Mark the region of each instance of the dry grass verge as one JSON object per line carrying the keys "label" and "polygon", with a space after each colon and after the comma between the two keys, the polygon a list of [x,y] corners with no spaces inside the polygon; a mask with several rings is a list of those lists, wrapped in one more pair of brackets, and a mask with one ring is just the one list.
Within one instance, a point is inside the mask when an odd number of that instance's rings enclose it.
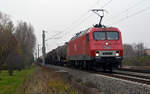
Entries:
{"label": "dry grass verge", "polygon": [[54,69],[44,68],[46,67],[40,67],[38,66],[35,73],[30,77],[27,78],[24,82],[24,84],[20,91],[19,90],[18,94],[99,94],[98,92],[92,89],[85,87],[87,86],[82,86],[81,84],[74,80],[73,80],[72,76],[71,76],[66,72],[62,71],[58,71]]}

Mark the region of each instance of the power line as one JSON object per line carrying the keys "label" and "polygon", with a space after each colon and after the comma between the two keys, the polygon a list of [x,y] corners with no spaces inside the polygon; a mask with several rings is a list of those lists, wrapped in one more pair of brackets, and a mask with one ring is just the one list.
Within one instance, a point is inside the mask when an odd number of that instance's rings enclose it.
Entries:
{"label": "power line", "polygon": [[[47,41],[58,35],[60,35],[64,33],[65,31],[70,30],[68,29],[72,27],[70,26],[67,27],[62,31],[54,35],[47,39],[45,40]],[[82,16],[82,18],[86,15],[88,15],[86,14],[90,11],[88,11],[83,14],[77,19],[73,22],[70,24],[75,24],[78,20],[79,22],[79,18],[80,20]]]}
{"label": "power line", "polygon": [[112,17],[111,18],[106,20],[107,21],[114,20],[120,16],[127,12],[129,12],[129,10],[131,10],[133,8],[139,6],[137,5],[141,5],[141,3],[142,3],[147,0],[140,0],[140,1],[128,8],[122,11],[116,15]]}
{"label": "power line", "polygon": [[60,32],[59,32],[53,35],[49,38],[44,41],[47,41],[53,39],[59,39],[61,37],[55,37],[57,36],[62,32],[64,32],[62,31]]}
{"label": "power line", "polygon": [[[65,31],[60,32],[57,34],[56,34],[50,38],[46,39],[46,41],[53,39],[60,39],[60,37],[58,38],[52,38],[63,33],[66,31],[73,30],[74,28],[75,27],[80,24],[84,22],[86,22],[84,21],[88,18],[87,17],[82,20],[78,20],[86,16],[89,12],[89,10],[87,11],[81,15],[78,19],[73,22],[72,22],[71,26],[68,27],[63,30]],[[100,1],[101,0],[97,0],[90,8],[90,9],[94,7],[96,6],[94,5],[98,5]],[[103,7],[103,8],[107,6],[107,5],[111,3],[112,0],[109,0]],[[73,23],[73,25],[78,21],[80,21],[80,23],[72,27],[71,27]],[[89,16],[88,15],[88,17],[89,17]]]}
{"label": "power line", "polygon": [[109,0],[107,3],[102,6],[102,8],[106,7],[108,5],[113,1],[111,0]]}
{"label": "power line", "polygon": [[86,21],[87,19],[91,17],[91,15],[88,16],[80,21],[81,22],[77,24],[73,27],[68,30],[70,31],[71,29],[71,31],[82,23]]}
{"label": "power line", "polygon": [[137,15],[142,13],[150,9],[150,5],[149,7],[143,9],[136,12],[132,14],[127,17],[123,18],[119,20],[112,24],[123,22],[121,21],[123,21]]}
{"label": "power line", "polygon": [[100,0],[98,0],[94,3],[93,4],[91,7],[88,8],[90,9],[94,8],[97,4],[98,6],[100,2]]}
{"label": "power line", "polygon": [[[80,24],[84,22],[85,20],[86,19],[84,17],[91,11],[87,10],[89,11],[84,12],[81,16],[71,23],[71,25],[65,28],[64,31],[60,32],[60,33],[55,35],[50,38],[49,38],[45,41],[51,40],[49,39],[53,39],[51,38],[57,35],[63,34],[64,32],[67,33],[66,31],[68,31],[70,34],[69,30],[70,32],[70,28],[71,30],[77,25],[73,26],[76,22],[80,21]],[[100,4],[99,3],[100,0],[97,0],[90,8],[90,9],[94,7],[95,7],[96,4]],[[82,18],[84,18],[83,20],[79,20]],[[71,27],[71,26],[72,26],[73,27]]]}
{"label": "power line", "polygon": [[60,39],[62,37],[54,37],[56,38],[52,37],[45,40],[46,41],[53,39]]}
{"label": "power line", "polygon": [[[86,19],[89,18],[89,16],[81,20],[80,20],[80,23],[79,24],[75,24],[75,22],[71,23],[75,25],[73,27],[68,27],[64,29],[65,30],[56,34],[45,40],[47,41],[52,39],[60,39],[64,37],[64,35],[61,36],[62,33],[66,33],[69,34],[70,32],[69,31],[73,30],[78,25],[85,21]],[[59,37],[54,38],[55,36],[60,35]],[[65,32],[66,30],[67,32]],[[84,15],[85,16],[85,14]],[[68,32],[68,33],[67,32]]]}
{"label": "power line", "polygon": [[[71,25],[70,27],[69,25],[68,27],[64,29],[65,30],[63,31],[68,30],[71,28],[71,26],[73,26],[73,24],[74,24],[79,21],[80,21],[81,24],[81,21],[79,20],[83,18],[91,11],[89,9],[94,8],[92,7],[96,7],[94,6],[100,3],[98,2],[101,0],[98,0],[87,10],[89,11],[84,12],[81,16],[71,23]],[[73,27],[72,27],[72,28],[73,28]]]}
{"label": "power line", "polygon": [[[87,11],[79,17],[78,19],[73,22],[72,23],[71,26],[69,26],[65,28],[64,31],[60,32],[59,35],[64,33],[64,32],[67,33],[67,34],[70,33],[69,31],[72,31],[73,29],[76,28],[76,26],[77,26],[83,23],[83,22],[85,22],[87,18],[88,19],[92,15],[89,15],[88,17],[85,18],[85,17],[90,12],[90,10]],[[90,9],[92,9],[94,7],[99,4],[100,0],[98,0],[94,3],[94,5],[91,6]],[[112,2],[112,0],[110,0],[106,4],[104,4],[104,6],[102,6],[103,9],[105,7],[108,5]],[[60,37],[59,38],[53,38],[53,37],[49,38],[46,41],[50,40],[50,39],[60,39]],[[78,24],[74,24],[77,23],[77,21],[81,21]],[[81,18],[84,18],[84,19],[80,20]],[[58,35],[58,34],[54,35],[55,36]],[[64,35],[62,36],[63,39]],[[75,25],[73,26],[73,25]],[[66,31],[68,31],[66,32]],[[67,33],[68,32],[68,33]],[[72,33],[72,32],[71,32]]]}
{"label": "power line", "polygon": [[[103,6],[102,7],[102,8],[106,7],[108,5],[113,1],[111,0],[110,0]],[[97,3],[98,5],[100,0],[97,0],[95,4],[94,5],[93,7],[92,5],[90,9],[93,8]],[[80,22],[78,25],[84,22],[86,21],[84,20],[88,19],[86,18],[81,21]],[[90,11],[91,10],[87,11],[90,12]],[[89,19],[90,16],[88,16]],[[73,29],[72,27],[71,31]]]}

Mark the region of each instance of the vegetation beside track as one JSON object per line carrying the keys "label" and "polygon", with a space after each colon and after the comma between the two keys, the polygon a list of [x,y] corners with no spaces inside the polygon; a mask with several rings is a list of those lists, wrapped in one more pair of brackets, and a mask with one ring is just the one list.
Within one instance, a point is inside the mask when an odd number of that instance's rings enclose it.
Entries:
{"label": "vegetation beside track", "polygon": [[67,72],[55,70],[56,69],[50,69],[45,67],[41,67],[39,65],[36,69],[35,73],[31,76],[26,79],[23,85],[23,86],[17,94],[99,94],[97,93],[93,93],[87,92],[88,90],[88,88],[86,88],[74,80],[73,80],[72,76],[67,73]]}
{"label": "vegetation beside track", "polygon": [[150,56],[136,56],[138,57],[134,57],[129,59],[124,59],[123,61],[123,65],[132,66],[150,66]]}
{"label": "vegetation beside track", "polygon": [[1,71],[0,76],[0,94],[15,94],[16,92],[17,91],[22,87],[23,83],[26,78],[27,77],[33,73],[35,68],[36,67],[32,67],[25,69],[21,71],[14,71],[14,75],[12,76],[10,76],[7,70],[5,70]]}

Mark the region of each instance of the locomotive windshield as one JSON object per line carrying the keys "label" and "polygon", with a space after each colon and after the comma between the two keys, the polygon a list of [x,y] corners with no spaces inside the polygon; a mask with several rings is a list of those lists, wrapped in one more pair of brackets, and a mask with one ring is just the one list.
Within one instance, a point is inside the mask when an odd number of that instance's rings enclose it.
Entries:
{"label": "locomotive windshield", "polygon": [[94,39],[97,40],[105,40],[106,36],[105,38],[105,32],[94,32],[93,36],[94,34]]}
{"label": "locomotive windshield", "polygon": [[97,32],[97,31],[93,33],[94,40],[118,40],[119,39],[119,35],[118,32],[113,32],[115,31],[111,32],[112,31],[99,32]]}

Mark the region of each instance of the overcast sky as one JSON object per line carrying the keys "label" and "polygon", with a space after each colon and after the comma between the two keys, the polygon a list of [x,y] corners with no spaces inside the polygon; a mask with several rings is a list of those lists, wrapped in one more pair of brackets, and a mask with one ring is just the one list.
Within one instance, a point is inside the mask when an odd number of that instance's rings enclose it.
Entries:
{"label": "overcast sky", "polygon": [[17,21],[22,20],[32,24],[34,26],[35,32],[38,41],[41,45],[41,38],[42,30],[46,30],[47,31],[46,36],[46,40],[54,35],[58,35],[55,37],[60,39],[51,39],[46,42],[47,50],[47,51],[52,49],[59,45],[62,45],[64,42],[69,40],[75,33],[85,29],[97,23],[99,19],[98,18],[94,13],[88,11],[91,9],[96,8],[103,8],[108,12],[105,12],[105,17],[103,21],[103,24],[108,25],[119,28],[121,30],[123,39],[123,43],[133,43],[144,42],[146,47],[150,47],[150,0],[1,0],[0,5],[0,11],[9,15],[16,25]]}

